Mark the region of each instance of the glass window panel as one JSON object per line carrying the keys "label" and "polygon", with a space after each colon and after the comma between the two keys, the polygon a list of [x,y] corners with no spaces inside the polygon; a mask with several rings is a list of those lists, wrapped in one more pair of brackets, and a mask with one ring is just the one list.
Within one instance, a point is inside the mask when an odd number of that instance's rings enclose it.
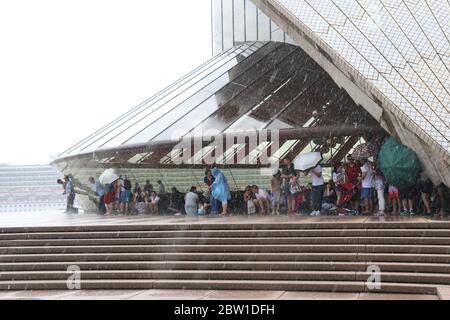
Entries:
{"label": "glass window panel", "polygon": [[272,143],[270,142],[265,142],[261,144],[260,144],[257,148],[249,152],[249,155],[240,162],[242,164],[257,164],[257,159],[269,148]]}
{"label": "glass window panel", "polygon": [[222,14],[222,0],[213,0],[212,3],[212,16],[213,22],[212,26],[213,38],[213,47],[214,51],[216,54],[221,52],[224,50],[223,43],[223,34],[222,25],[223,21]]}
{"label": "glass window panel", "polygon": [[258,41],[258,34],[257,30],[258,24],[258,10],[254,4],[249,0],[245,0],[246,14],[246,33],[247,41]]}
{"label": "glass window panel", "polygon": [[258,8],[258,40],[261,41],[270,41],[271,33],[271,22],[269,18],[260,10]]}
{"label": "glass window panel", "polygon": [[295,53],[280,62],[282,63],[271,65],[272,69],[268,72],[262,74],[255,72],[253,76],[256,80],[244,92],[234,99],[221,108],[214,114],[208,118],[199,116],[207,120],[202,123],[202,128],[214,128],[218,130],[224,130],[263,99],[281,84],[289,78],[290,71],[293,63],[297,60],[301,53]]}
{"label": "glass window panel", "polygon": [[319,115],[322,107],[336,99],[338,95],[339,89],[332,79],[326,76],[323,79],[317,82],[294,101],[278,118],[279,121],[270,125],[269,128],[274,129],[278,128],[278,126],[287,124],[290,127],[300,128],[305,126],[305,125],[311,118],[316,111]]}
{"label": "glass window panel", "polygon": [[234,13],[233,2],[235,1],[230,0],[226,0],[222,2],[223,14],[223,37],[224,49],[226,50],[234,46],[234,16],[233,18]]}
{"label": "glass window panel", "polygon": [[234,38],[235,42],[245,42],[246,40],[245,29],[245,0],[234,0]]}
{"label": "glass window panel", "polygon": [[223,164],[231,162],[234,156],[245,147],[245,144],[235,144],[220,156],[216,159],[216,163],[219,164]]}
{"label": "glass window panel", "polygon": [[320,74],[317,72],[306,70],[301,70],[270,97],[270,98],[263,102],[257,107],[248,112],[248,114],[242,117],[234,124],[225,131],[230,132],[244,130],[249,128],[256,129],[264,129],[272,119],[279,113],[300,94],[315,82],[319,78]]}
{"label": "glass window panel", "polygon": [[284,158],[290,150],[294,148],[299,142],[299,140],[288,140],[290,141],[286,141],[271,157],[269,161],[272,164],[281,162],[279,161]]}
{"label": "glass window panel", "polygon": [[207,146],[203,148],[201,148],[203,149],[193,156],[189,161],[189,163],[198,164],[202,164],[202,161],[204,157],[214,150],[215,147],[213,146]]}
{"label": "glass window panel", "polygon": [[272,51],[269,55],[262,60],[253,68],[247,72],[241,75],[238,79],[234,80],[235,83],[238,83],[244,86],[247,86],[255,80],[255,74],[259,76],[272,69],[274,65],[278,63],[298,49],[293,46],[279,46],[276,50]]}
{"label": "glass window panel", "polygon": [[285,42],[285,35],[283,31],[272,21],[271,22],[271,41]]}

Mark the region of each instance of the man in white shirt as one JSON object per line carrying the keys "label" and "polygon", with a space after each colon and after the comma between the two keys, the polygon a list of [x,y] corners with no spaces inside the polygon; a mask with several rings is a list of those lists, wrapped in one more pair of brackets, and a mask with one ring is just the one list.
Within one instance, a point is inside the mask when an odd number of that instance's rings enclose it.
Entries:
{"label": "man in white shirt", "polygon": [[368,214],[372,213],[373,209],[373,202],[372,200],[373,194],[374,172],[371,163],[367,160],[363,160],[363,165],[361,169],[362,174],[361,179],[362,186],[361,197],[362,202],[363,200],[364,210],[363,214]]}
{"label": "man in white shirt", "polygon": [[267,215],[269,210],[270,202],[270,196],[268,192],[266,191],[267,190],[261,189],[256,185],[252,187],[253,192],[256,198],[255,202],[254,200],[255,205],[259,206],[263,215]]}
{"label": "man in white shirt", "polygon": [[311,199],[313,212],[312,211],[311,216],[320,216],[322,208],[323,199],[324,191],[324,180],[322,172],[322,167],[318,164],[314,169],[310,170],[309,175],[311,177],[312,181]]}

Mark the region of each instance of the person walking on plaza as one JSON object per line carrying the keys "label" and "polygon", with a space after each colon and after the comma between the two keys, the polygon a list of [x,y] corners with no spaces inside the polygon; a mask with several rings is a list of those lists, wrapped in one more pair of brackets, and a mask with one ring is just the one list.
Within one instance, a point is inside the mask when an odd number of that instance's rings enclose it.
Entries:
{"label": "person walking on plaza", "polygon": [[211,193],[214,198],[221,202],[222,206],[222,215],[226,216],[228,211],[228,203],[231,199],[231,195],[229,185],[227,180],[224,174],[218,168],[214,168],[211,172],[215,179],[211,187],[212,191]]}
{"label": "person walking on plaza", "polygon": [[102,214],[106,213],[106,209],[104,201],[104,197],[106,192],[105,187],[97,180],[93,177],[90,177],[89,180],[90,184],[91,182],[92,189],[96,194],[99,198],[98,209],[101,214]]}
{"label": "person walking on plaza", "polygon": [[190,190],[185,196],[185,210],[187,215],[190,216],[196,216],[198,211],[198,205],[199,197],[197,192],[197,188],[193,185]]}
{"label": "person walking on plaza", "polygon": [[322,166],[318,165],[307,174],[311,177],[312,181],[311,199],[313,212],[312,211],[311,216],[320,216],[322,208],[323,198],[325,189],[323,184],[325,184],[322,171]]}
{"label": "person walking on plaza", "polygon": [[74,208],[75,194],[76,196],[73,182],[71,177],[66,175],[64,178],[65,187],[65,191],[64,193],[67,197],[66,213],[78,213],[78,211]]}
{"label": "person walking on plaza", "polygon": [[281,172],[278,170],[276,174],[272,176],[271,182],[271,186],[273,197],[273,209],[272,214],[275,215],[279,215],[280,213],[279,211],[282,193],[282,185]]}
{"label": "person walking on plaza", "polygon": [[361,172],[362,173],[361,178],[362,189],[361,192],[361,201],[363,202],[364,210],[363,214],[371,214],[373,211],[373,201],[372,199],[373,195],[374,173],[372,165],[367,159],[362,161]]}

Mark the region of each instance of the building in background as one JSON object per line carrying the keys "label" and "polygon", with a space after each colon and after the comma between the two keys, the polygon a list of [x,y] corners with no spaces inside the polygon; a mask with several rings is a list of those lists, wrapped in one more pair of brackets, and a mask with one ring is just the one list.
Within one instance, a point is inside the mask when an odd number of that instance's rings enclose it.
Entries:
{"label": "building in background", "polygon": [[[196,183],[201,190],[204,169],[212,163],[222,167],[233,190],[240,190],[248,184],[268,185],[270,179],[262,172],[269,172],[287,157],[293,158],[302,153],[319,151],[324,154],[324,167],[344,159],[360,141],[379,143],[386,135],[391,135],[416,151],[426,172],[434,182],[450,185],[450,110],[450,72],[450,31],[447,17],[450,13],[450,7],[447,3],[439,8],[436,1],[392,5],[391,1],[321,0],[212,0],[212,36],[214,57],[175,83],[60,154],[53,164],[65,174],[72,174],[79,190],[89,191],[88,177],[100,175],[105,168],[116,168],[135,182],[163,180],[167,186],[175,186],[184,190]],[[88,197],[79,196],[84,208],[93,205]]]}
{"label": "building in background", "polygon": [[20,166],[0,165],[0,212],[23,212],[38,211],[61,210],[65,210],[66,206],[65,196],[62,195],[63,191],[60,185],[55,184],[58,176],[54,169],[48,165],[38,165]]}

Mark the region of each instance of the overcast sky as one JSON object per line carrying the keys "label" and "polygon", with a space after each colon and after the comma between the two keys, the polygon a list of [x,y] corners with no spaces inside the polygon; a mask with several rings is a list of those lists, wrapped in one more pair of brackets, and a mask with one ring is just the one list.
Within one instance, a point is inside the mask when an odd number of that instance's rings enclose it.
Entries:
{"label": "overcast sky", "polygon": [[210,0],[173,0],[169,1],[135,0],[0,0],[0,107],[1,113],[0,136],[0,163],[19,164],[49,163],[52,155],[56,155],[170,84],[211,57],[211,39]]}

